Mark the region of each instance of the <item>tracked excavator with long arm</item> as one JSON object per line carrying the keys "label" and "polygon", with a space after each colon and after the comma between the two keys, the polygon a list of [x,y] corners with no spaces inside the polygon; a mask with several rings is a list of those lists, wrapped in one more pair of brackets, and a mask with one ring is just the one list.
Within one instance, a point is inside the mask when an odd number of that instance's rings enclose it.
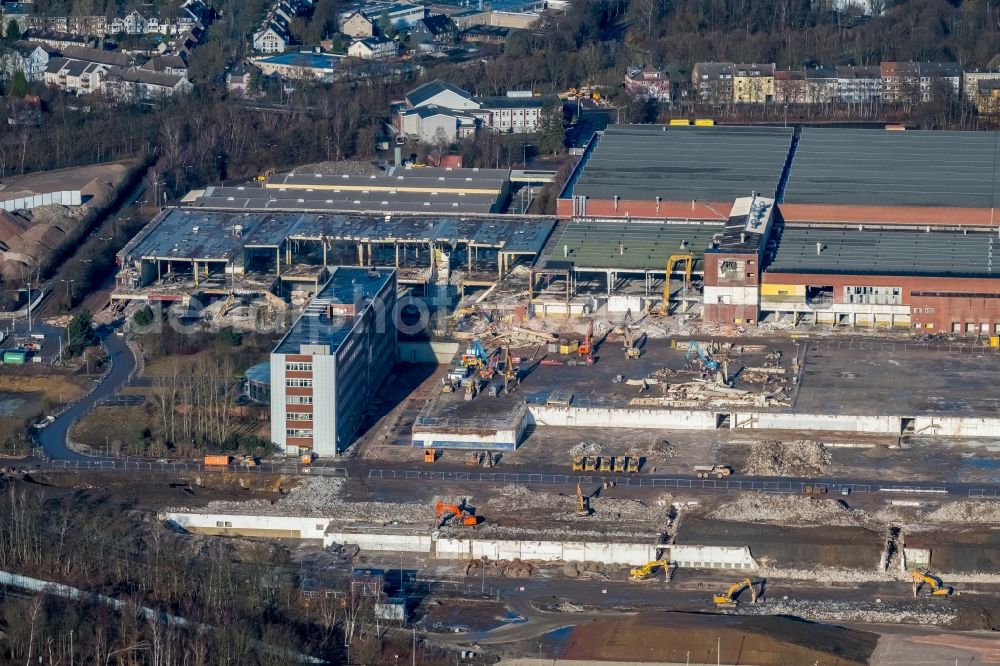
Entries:
{"label": "tracked excavator with long arm", "polygon": [[952,588],[943,584],[941,579],[926,570],[912,570],[913,590],[913,597],[917,598],[923,586],[927,585],[931,592],[931,597],[944,598],[948,598],[952,592]]}
{"label": "tracked excavator with long arm", "polygon": [[[713,600],[716,606],[722,608],[735,608],[738,603],[737,598],[743,589],[749,589],[752,603],[756,603],[758,598],[758,594],[751,579],[746,578],[741,581],[731,585],[723,592],[713,596]],[[764,581],[760,581],[761,589]]]}

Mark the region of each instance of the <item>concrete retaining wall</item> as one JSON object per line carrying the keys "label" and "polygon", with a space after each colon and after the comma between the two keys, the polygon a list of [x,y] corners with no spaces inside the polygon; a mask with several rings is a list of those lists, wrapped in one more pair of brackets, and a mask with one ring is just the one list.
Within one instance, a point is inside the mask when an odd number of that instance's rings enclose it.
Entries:
{"label": "concrete retaining wall", "polygon": [[921,435],[955,437],[1000,437],[1000,419],[992,418],[958,417],[915,417],[914,422],[914,433]]}
{"label": "concrete retaining wall", "polygon": [[79,189],[74,191],[60,191],[10,199],[0,201],[0,209],[11,211],[30,209],[46,205],[59,204],[67,206],[77,206],[81,205],[82,197]]}
{"label": "concrete retaining wall", "polygon": [[825,414],[745,412],[743,413],[734,413],[731,423],[733,429],[799,429],[851,432],[901,434],[901,422],[899,416],[869,416]]}
{"label": "concrete retaining wall", "polygon": [[167,512],[160,514],[160,519],[170,521],[190,532],[205,534],[233,536],[252,536],[309,539],[323,540],[330,518],[320,518],[275,516],[260,516],[225,514],[208,514]]}
{"label": "concrete retaining wall", "polygon": [[369,551],[382,551],[431,553],[433,542],[431,535],[416,535],[373,533],[340,532],[332,532],[324,537],[324,547],[336,544],[343,545],[347,544],[356,545],[362,550]]}
{"label": "concrete retaining wall", "polygon": [[717,429],[717,418],[715,412],[689,410],[592,408],[555,406],[551,405],[529,405],[529,410],[537,425],[550,426],[609,427],[684,429]]}
{"label": "concrete retaining wall", "polygon": [[505,540],[439,539],[435,540],[435,555],[443,559],[477,559],[485,556],[492,560],[502,559],[509,560],[518,559],[530,561],[586,561],[625,565],[641,565],[656,558],[656,546],[647,544],[615,544],[611,543]]}
{"label": "concrete retaining wall", "polygon": [[713,546],[691,545],[671,545],[670,550],[670,560],[678,567],[703,568],[750,569],[757,568],[758,564],[753,558],[748,547]]}
{"label": "concrete retaining wall", "polygon": [[402,363],[421,364],[450,364],[459,350],[460,346],[458,342],[426,342],[397,342],[397,360]]}

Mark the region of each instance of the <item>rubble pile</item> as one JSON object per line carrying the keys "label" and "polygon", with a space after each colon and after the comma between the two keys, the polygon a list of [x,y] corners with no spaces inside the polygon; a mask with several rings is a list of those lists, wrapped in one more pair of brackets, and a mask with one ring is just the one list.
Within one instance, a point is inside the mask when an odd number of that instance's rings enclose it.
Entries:
{"label": "rubble pile", "polygon": [[627,450],[626,455],[631,458],[644,458],[647,463],[660,464],[674,457],[677,452],[677,447],[665,439],[658,439],[650,442],[646,445],[635,445]]}
{"label": "rubble pile", "polygon": [[722,505],[709,514],[710,518],[729,521],[790,523],[808,525],[854,526],[863,518],[834,500],[817,499],[796,495],[775,495],[760,493],[747,493],[734,502]]}
{"label": "rubble pile", "polygon": [[934,522],[950,523],[991,524],[1000,523],[1000,503],[985,501],[957,501],[945,505],[927,515],[927,520]]}
{"label": "rubble pile", "polygon": [[[524,486],[508,485],[499,489],[498,495],[489,499],[481,511],[489,523],[493,521],[491,516],[500,516],[510,512],[544,509],[550,518],[557,521],[571,521],[582,526],[588,522],[604,522],[641,521],[653,526],[664,522],[668,508],[674,499],[668,493],[651,505],[641,501],[630,499],[593,497],[590,502],[592,513],[588,518],[582,518],[576,515],[577,503],[575,492],[553,493],[528,489]],[[584,490],[584,494],[589,496],[589,492]]]}
{"label": "rubble pile", "polygon": [[485,574],[496,576],[496,575],[513,578],[526,578],[531,576],[535,571],[535,566],[518,558],[511,560],[491,560],[485,557],[482,559],[471,559],[467,564],[465,571],[466,576],[470,575],[473,570],[478,571],[485,568]]}
{"label": "rubble pile", "polygon": [[787,615],[823,621],[874,623],[885,624],[947,625],[957,619],[959,613],[953,608],[901,602],[890,603],[827,601],[769,600],[765,603],[741,605],[738,612],[742,615]]}
{"label": "rubble pile", "polygon": [[570,449],[570,456],[594,456],[602,454],[603,450],[603,445],[599,443],[593,442],[589,443],[581,441]]}
{"label": "rubble pile", "polygon": [[277,500],[260,499],[244,501],[214,501],[202,508],[176,508],[167,510],[181,512],[190,511],[229,514],[311,516],[333,518],[343,522],[369,523],[378,524],[401,523],[431,525],[434,521],[434,506],[430,503],[355,502],[343,499],[340,495],[344,480],[319,477],[313,477],[291,490],[287,496]]}
{"label": "rubble pile", "polygon": [[831,463],[832,455],[822,443],[811,440],[799,440],[788,442],[772,440],[754,441],[742,469],[743,474],[761,476],[817,475],[825,472]]}

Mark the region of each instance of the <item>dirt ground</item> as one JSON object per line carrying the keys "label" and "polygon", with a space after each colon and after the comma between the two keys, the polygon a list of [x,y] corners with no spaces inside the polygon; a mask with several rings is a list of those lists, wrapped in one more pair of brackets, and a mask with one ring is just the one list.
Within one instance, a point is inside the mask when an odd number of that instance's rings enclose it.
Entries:
{"label": "dirt ground", "polygon": [[43,411],[43,402],[47,398],[50,404],[54,406],[75,400],[83,396],[89,388],[91,380],[87,378],[49,367],[17,366],[0,366],[0,417],[11,417],[21,420]]}
{"label": "dirt ground", "polygon": [[564,633],[562,649],[556,649],[559,658],[613,660],[640,662],[711,663],[715,662],[766,665],[809,664],[846,666],[867,664],[878,640],[877,634],[780,617],[758,618],[680,613],[644,613],[622,619],[602,621],[576,627]]}

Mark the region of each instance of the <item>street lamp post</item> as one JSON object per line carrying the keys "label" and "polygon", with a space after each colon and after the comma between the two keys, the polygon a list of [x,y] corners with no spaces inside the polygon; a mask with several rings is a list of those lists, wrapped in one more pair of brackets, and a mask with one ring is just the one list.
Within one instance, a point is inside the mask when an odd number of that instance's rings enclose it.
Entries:
{"label": "street lamp post", "polygon": [[522,162],[526,170],[528,167],[526,155],[526,151],[528,147],[533,147],[532,144],[524,144],[522,148]]}

